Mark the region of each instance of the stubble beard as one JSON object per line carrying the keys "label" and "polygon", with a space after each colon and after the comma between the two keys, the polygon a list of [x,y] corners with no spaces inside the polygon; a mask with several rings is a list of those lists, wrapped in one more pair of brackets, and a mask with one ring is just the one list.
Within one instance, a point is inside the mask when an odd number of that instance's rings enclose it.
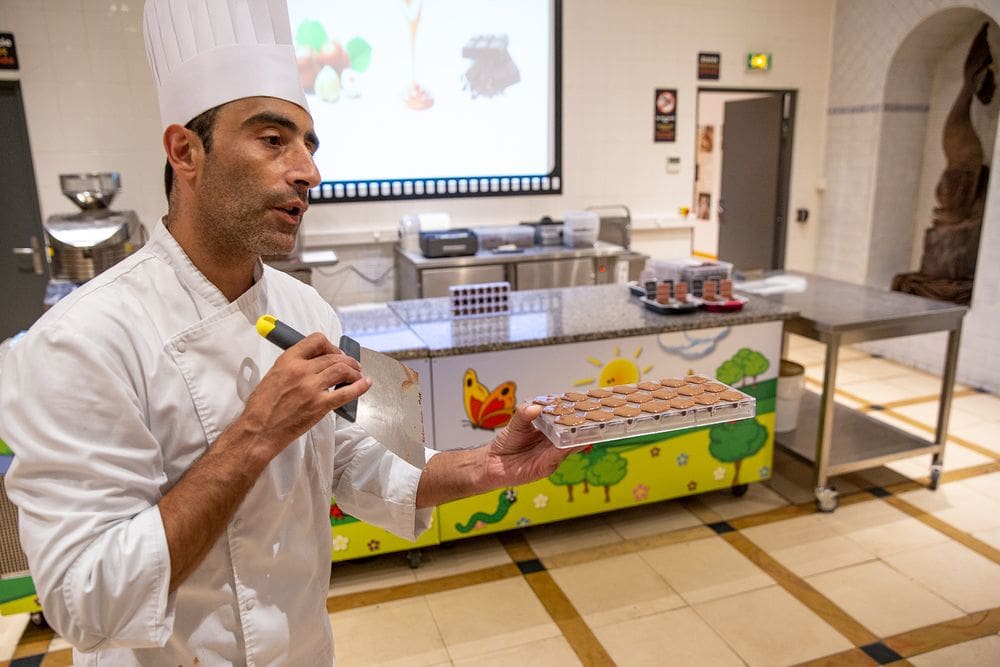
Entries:
{"label": "stubble beard", "polygon": [[[265,219],[279,197],[265,192],[261,183],[235,169],[228,173],[217,163],[213,165],[207,164],[202,185],[200,208],[203,225],[203,235],[215,255],[224,261],[237,261],[251,257],[289,254],[294,248],[298,230],[283,233],[275,228],[274,224]],[[208,162],[215,162],[209,153]]]}

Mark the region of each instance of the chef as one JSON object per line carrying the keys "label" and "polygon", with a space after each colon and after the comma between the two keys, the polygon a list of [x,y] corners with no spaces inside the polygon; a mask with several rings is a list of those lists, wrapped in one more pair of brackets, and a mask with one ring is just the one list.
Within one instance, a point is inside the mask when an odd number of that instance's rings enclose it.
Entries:
{"label": "chef", "polygon": [[[397,457],[354,425],[338,420],[332,410],[364,394],[372,384],[363,367],[329,342],[339,340],[341,325],[331,307],[311,288],[261,263],[260,255],[287,253],[293,248],[311,188],[321,181],[312,158],[319,142],[298,78],[286,8],[281,0],[148,0],[145,9],[145,44],[158,91],[167,163],[168,212],[143,249],[90,281],[48,311],[6,357],[0,378],[0,435],[16,453],[5,487],[19,508],[21,539],[47,620],[74,648],[75,665],[332,665],[333,643],[326,607],[331,547],[328,513],[330,494],[350,514],[412,540],[428,527],[432,505],[551,474],[565,455],[530,425],[540,408],[521,406],[507,428],[481,449],[433,453],[422,470]],[[266,312],[311,335],[284,352],[258,336],[253,323]]]}

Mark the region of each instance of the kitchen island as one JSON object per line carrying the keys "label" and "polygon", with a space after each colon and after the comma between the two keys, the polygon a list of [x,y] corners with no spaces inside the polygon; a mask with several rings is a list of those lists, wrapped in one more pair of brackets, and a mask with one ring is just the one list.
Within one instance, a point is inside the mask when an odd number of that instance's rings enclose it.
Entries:
{"label": "kitchen island", "polygon": [[726,488],[742,494],[750,483],[770,478],[772,468],[774,412],[783,322],[797,316],[797,310],[751,295],[741,311],[663,316],[645,309],[623,284],[511,292],[509,314],[453,320],[448,298],[428,298],[338,309],[345,331],[367,347],[391,354],[419,372],[424,405],[425,436],[428,447],[441,450],[472,447],[488,442],[516,405],[543,394],[575,391],[694,373],[717,377],[756,398],[756,418],[598,444],[570,456],[552,476],[532,483],[440,505],[431,529],[414,545],[346,516],[334,502],[331,512],[335,561],[406,549],[417,559],[416,547]]}

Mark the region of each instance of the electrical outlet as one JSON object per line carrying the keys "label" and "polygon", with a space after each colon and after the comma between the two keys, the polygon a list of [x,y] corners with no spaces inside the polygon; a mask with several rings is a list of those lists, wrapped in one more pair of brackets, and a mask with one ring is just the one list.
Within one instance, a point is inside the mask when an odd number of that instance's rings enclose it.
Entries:
{"label": "electrical outlet", "polygon": [[666,159],[666,173],[671,174],[676,174],[680,172],[680,157],[674,156],[668,156]]}

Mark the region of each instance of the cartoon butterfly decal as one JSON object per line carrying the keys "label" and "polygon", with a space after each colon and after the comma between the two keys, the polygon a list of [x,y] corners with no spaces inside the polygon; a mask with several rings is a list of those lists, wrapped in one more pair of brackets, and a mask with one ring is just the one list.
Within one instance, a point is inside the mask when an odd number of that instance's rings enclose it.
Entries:
{"label": "cartoon butterfly decal", "polygon": [[507,424],[510,420],[516,407],[516,400],[515,396],[516,384],[511,381],[504,382],[491,391],[479,381],[476,372],[470,368],[465,373],[463,380],[463,401],[466,413],[473,428],[480,428],[486,430],[494,430]]}

